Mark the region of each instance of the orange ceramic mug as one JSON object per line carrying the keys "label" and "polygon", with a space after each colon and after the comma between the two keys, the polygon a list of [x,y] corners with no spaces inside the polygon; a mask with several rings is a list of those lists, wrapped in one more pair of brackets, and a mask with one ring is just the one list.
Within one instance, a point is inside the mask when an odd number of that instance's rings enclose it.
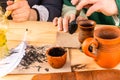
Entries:
{"label": "orange ceramic mug", "polygon": [[[85,39],[85,40],[82,45],[82,49],[85,54],[95,59],[96,63],[100,66],[104,68],[112,68],[116,66],[118,63],[119,65],[120,59],[120,32],[119,28],[115,27],[107,26],[103,26],[105,27],[100,27],[94,31],[94,36],[93,38],[89,38]],[[89,50],[90,46],[92,46],[92,51]]]}

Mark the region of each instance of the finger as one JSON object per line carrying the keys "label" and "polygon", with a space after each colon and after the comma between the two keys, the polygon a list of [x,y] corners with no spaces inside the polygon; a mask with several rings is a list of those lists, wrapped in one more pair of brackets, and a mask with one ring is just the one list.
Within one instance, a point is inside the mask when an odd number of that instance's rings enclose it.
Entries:
{"label": "finger", "polygon": [[69,23],[73,21],[74,19],[75,21],[75,14],[71,14],[70,17]]}
{"label": "finger", "polygon": [[27,21],[27,20],[23,18],[18,18],[20,19],[13,19],[14,22],[22,22]]}
{"label": "finger", "polygon": [[12,14],[13,21],[14,20],[24,21],[28,20],[29,16],[30,15],[26,15],[26,12],[22,12],[24,13],[14,14]]}
{"label": "finger", "polygon": [[89,8],[86,14],[86,16],[90,16],[91,14],[95,12],[100,11],[101,7],[99,4],[100,3],[97,3],[95,4]]}
{"label": "finger", "polygon": [[55,17],[53,20],[53,25],[57,26],[58,24],[58,17]]}
{"label": "finger", "polygon": [[27,21],[22,18],[20,19],[13,19],[14,22],[22,22]]}
{"label": "finger", "polygon": [[77,17],[77,22],[81,20],[87,20],[87,18],[80,16]]}
{"label": "finger", "polygon": [[85,5],[84,8],[88,8],[92,6],[92,4],[87,4],[89,5]]}
{"label": "finger", "polygon": [[74,6],[75,5],[79,3],[79,0],[71,0],[71,2]]}
{"label": "finger", "polygon": [[14,4],[10,5],[5,9],[9,10],[12,10],[17,9],[26,5],[27,4],[26,0],[22,0],[22,1],[15,2]]}
{"label": "finger", "polygon": [[58,26],[57,26],[59,31],[62,31],[63,29],[63,20],[61,16],[58,20]]}
{"label": "finger", "polygon": [[77,10],[81,10],[84,6],[89,4],[90,3],[86,0],[81,0],[76,7]]}
{"label": "finger", "polygon": [[9,5],[6,9],[8,10],[12,10],[16,9],[20,7],[20,5],[14,3],[13,5]]}
{"label": "finger", "polygon": [[10,5],[14,3],[13,1],[7,1],[7,5]]}
{"label": "finger", "polygon": [[67,17],[64,17],[63,22],[63,28],[64,32],[67,32],[68,30],[69,18],[69,16],[65,16]]}
{"label": "finger", "polygon": [[[15,15],[17,14],[26,13],[26,15],[29,15],[30,13],[30,8],[25,7],[21,7],[21,8],[16,9],[11,13]],[[25,11],[26,11],[26,12],[25,13]]]}
{"label": "finger", "polygon": [[14,14],[16,15],[12,14],[12,18],[14,19],[18,19],[23,18],[25,19],[29,16],[26,16],[26,13],[22,13],[18,14]]}
{"label": "finger", "polygon": [[28,19],[26,16],[26,18],[24,17],[19,17],[24,14],[19,14],[17,15],[12,15],[13,21],[16,22],[21,22],[29,20]]}
{"label": "finger", "polygon": [[83,7],[88,6],[88,7],[93,4],[97,2],[99,0],[81,0],[77,6],[76,7],[77,10],[81,10]]}

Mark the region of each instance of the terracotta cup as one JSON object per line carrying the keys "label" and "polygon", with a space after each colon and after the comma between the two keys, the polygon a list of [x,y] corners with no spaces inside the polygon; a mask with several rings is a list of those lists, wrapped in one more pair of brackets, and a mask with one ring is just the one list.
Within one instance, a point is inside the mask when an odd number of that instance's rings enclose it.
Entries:
{"label": "terracotta cup", "polygon": [[96,24],[96,22],[92,20],[79,20],[78,22],[79,34],[78,38],[80,43],[82,43],[85,39],[89,37],[93,37],[94,28]]}
{"label": "terracotta cup", "polygon": [[48,62],[51,66],[51,67],[55,68],[59,68],[63,67],[66,62],[67,54],[67,52],[64,48],[60,47],[51,47],[53,48],[49,48],[46,52]]}
{"label": "terracotta cup", "polygon": [[[94,31],[94,38],[89,38],[85,39],[85,40],[82,45],[82,51],[87,55],[95,59],[96,63],[100,66],[104,68],[112,68],[116,66],[118,63],[119,65],[120,59],[120,31],[118,27],[104,26],[102,27],[100,27]],[[92,46],[92,51],[89,50],[90,46]]]}

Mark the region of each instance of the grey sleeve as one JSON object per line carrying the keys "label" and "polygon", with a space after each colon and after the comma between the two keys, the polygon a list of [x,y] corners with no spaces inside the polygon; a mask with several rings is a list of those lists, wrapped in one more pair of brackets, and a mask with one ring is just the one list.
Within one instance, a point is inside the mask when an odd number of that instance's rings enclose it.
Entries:
{"label": "grey sleeve", "polygon": [[42,21],[47,21],[49,17],[49,12],[47,8],[41,5],[35,5],[31,7],[36,9],[37,9],[37,10],[39,14],[38,13],[39,17],[39,20]]}

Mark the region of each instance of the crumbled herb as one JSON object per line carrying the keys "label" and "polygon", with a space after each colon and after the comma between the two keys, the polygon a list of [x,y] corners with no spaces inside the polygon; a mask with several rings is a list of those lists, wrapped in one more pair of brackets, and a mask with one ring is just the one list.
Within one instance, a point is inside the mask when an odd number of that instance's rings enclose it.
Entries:
{"label": "crumbled herb", "polygon": [[45,68],[45,72],[46,70],[48,73],[49,69],[50,68]]}
{"label": "crumbled herb", "polygon": [[40,66],[35,66],[38,68],[38,73],[42,67]]}
{"label": "crumbled herb", "polygon": [[72,70],[73,71],[81,69],[85,69],[87,65],[85,64],[75,64],[77,65],[73,65],[71,66]]}

